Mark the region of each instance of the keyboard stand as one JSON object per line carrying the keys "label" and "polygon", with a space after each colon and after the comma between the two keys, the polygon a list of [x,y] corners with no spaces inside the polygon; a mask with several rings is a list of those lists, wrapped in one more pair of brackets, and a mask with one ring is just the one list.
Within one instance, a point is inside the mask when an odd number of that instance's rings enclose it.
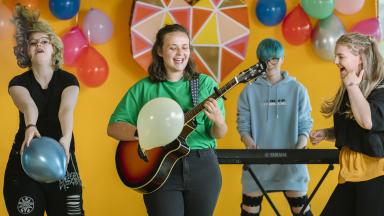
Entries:
{"label": "keyboard stand", "polygon": [[315,187],[313,191],[309,197],[307,202],[305,203],[298,216],[300,216],[304,215],[304,212],[306,208],[310,203],[312,199],[325,179],[327,175],[328,175],[330,171],[334,169],[334,165],[333,164],[329,164],[326,170],[319,181]]}
{"label": "keyboard stand", "polygon": [[244,164],[243,169],[248,171],[249,172],[256,183],[271,206],[277,216],[280,216],[280,214],[277,209],[276,207],[270,198],[268,194],[263,187],[253,171],[250,168],[248,164]]}
{"label": "keyboard stand", "polygon": [[[316,185],[314,190],[313,191],[310,195],[306,203],[305,202],[301,210],[298,215],[299,216],[303,216],[304,212],[306,208],[310,203],[316,193],[330,171],[334,169],[334,165],[333,164],[329,164],[326,170],[319,181]],[[249,172],[252,177],[264,195],[274,211],[277,216],[280,216],[280,214],[277,209],[273,202],[270,198],[268,194],[263,187],[255,174],[250,168],[248,164],[244,164],[243,169]]]}

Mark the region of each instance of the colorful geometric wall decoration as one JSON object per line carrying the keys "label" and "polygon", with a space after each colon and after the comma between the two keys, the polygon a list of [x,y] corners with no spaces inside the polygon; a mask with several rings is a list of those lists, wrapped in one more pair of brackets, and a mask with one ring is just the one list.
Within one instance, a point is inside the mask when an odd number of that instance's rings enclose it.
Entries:
{"label": "colorful geometric wall decoration", "polygon": [[151,60],[151,49],[154,42],[157,31],[166,24],[170,24],[177,23],[183,25],[190,32],[194,49],[192,55],[199,71],[211,75],[219,82],[244,60],[246,53],[248,43],[249,31],[248,14],[247,5],[241,0],[200,0],[192,6],[184,0],[136,0],[131,19],[131,46],[134,59],[146,70]]}

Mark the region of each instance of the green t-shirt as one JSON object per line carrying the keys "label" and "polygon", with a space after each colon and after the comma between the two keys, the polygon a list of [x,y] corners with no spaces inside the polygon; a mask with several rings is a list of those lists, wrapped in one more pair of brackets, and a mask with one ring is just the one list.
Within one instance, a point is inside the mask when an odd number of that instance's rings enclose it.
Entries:
{"label": "green t-shirt", "polygon": [[[192,98],[190,88],[190,84],[188,80],[182,80],[175,82],[171,82],[167,81],[154,83],[149,80],[149,78],[145,78],[130,88],[119,103],[111,117],[109,123],[124,122],[137,126],[137,117],[142,107],[149,101],[155,98],[162,97],[171,98],[179,104],[185,113],[193,108]],[[197,126],[195,130],[191,132],[187,139],[187,143],[191,149],[216,148],[216,140],[211,135],[210,131],[213,124],[202,111],[196,116]],[[214,93],[214,88],[217,87],[217,83],[210,77],[200,73],[199,80],[199,90],[198,103],[202,102],[212,94]],[[225,116],[224,104],[222,99],[218,99],[218,104],[223,115]]]}

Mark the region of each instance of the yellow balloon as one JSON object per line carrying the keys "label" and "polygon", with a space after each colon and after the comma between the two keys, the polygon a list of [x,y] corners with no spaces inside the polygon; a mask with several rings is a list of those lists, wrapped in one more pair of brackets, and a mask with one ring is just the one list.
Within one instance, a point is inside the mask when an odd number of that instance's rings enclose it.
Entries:
{"label": "yellow balloon", "polygon": [[184,124],[184,114],[181,108],[178,103],[171,99],[167,98],[160,97],[152,100],[146,103],[142,108],[139,113],[138,118],[137,125],[139,140],[140,145],[143,150],[147,150],[158,147],[167,145],[176,139],[180,134],[183,128]]}

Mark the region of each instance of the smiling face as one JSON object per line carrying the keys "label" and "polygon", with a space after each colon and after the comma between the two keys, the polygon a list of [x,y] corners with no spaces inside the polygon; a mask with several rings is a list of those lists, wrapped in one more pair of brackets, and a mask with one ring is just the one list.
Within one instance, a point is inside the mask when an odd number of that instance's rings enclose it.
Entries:
{"label": "smiling face", "polygon": [[51,65],[53,51],[53,47],[51,43],[51,41],[47,33],[37,32],[31,34],[28,41],[28,53],[31,60],[32,64],[46,64]]}
{"label": "smiling face", "polygon": [[162,57],[167,74],[176,73],[183,73],[187,65],[190,55],[190,43],[188,35],[183,32],[178,31],[174,32],[167,33],[164,37],[163,45],[158,51],[158,55]]}
{"label": "smiling face", "polygon": [[340,45],[336,45],[335,52],[335,58],[334,62],[340,70],[340,74],[341,78],[344,78],[347,74],[349,72],[353,72],[357,74],[362,70],[362,60],[359,54],[353,52],[352,49],[345,45],[341,44]]}

